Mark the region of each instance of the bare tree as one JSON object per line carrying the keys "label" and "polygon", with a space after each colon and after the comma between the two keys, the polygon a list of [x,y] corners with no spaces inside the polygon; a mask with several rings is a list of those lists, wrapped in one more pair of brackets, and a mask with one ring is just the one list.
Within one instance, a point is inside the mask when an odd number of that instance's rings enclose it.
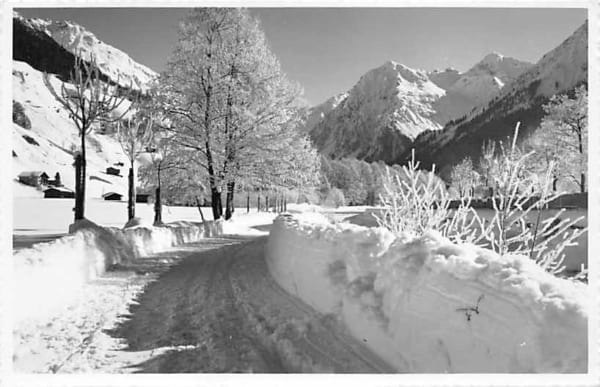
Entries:
{"label": "bare tree", "polygon": [[73,70],[70,77],[70,83],[62,83],[58,93],[45,73],[44,82],[51,93],[56,99],[68,112],[71,119],[77,127],[81,142],[80,153],[76,155],[75,163],[76,167],[75,220],[84,219],[86,175],[86,137],[92,130],[94,124],[100,121],[113,122],[122,118],[127,113],[128,107],[117,116],[110,117],[115,114],[127,99],[125,95],[118,96],[118,87],[102,80],[95,58],[91,56],[89,63],[82,59],[80,55],[76,55]]}
{"label": "bare tree", "polygon": [[135,183],[135,160],[143,153],[148,152],[148,147],[152,144],[153,132],[152,133],[153,120],[152,115],[146,116],[139,113],[123,121],[117,121],[117,138],[122,148],[130,163],[128,178],[128,220],[134,219],[135,215],[136,190]]}

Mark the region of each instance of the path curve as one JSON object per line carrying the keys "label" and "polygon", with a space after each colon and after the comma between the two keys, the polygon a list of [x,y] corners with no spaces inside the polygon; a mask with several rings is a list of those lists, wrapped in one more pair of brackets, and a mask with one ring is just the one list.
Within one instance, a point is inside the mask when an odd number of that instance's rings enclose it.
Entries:
{"label": "path curve", "polygon": [[112,332],[112,336],[124,339],[127,345],[120,357],[143,353],[137,364],[132,364],[129,369],[135,372],[168,373],[225,372],[229,373],[242,372],[276,373],[295,372],[388,373],[396,372],[361,343],[350,336],[333,317],[322,315],[278,286],[269,273],[264,259],[265,237],[246,239],[232,237],[207,240],[188,247],[191,251],[185,258],[162,274],[157,280],[149,284],[130,309],[131,315]]}

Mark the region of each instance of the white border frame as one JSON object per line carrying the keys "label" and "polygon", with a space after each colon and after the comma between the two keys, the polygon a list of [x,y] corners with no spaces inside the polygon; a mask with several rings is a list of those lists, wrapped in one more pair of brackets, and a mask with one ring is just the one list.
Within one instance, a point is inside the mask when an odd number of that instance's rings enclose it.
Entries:
{"label": "white border frame", "polygon": [[273,0],[204,0],[200,1],[180,0],[148,0],[144,1],[124,0],[5,0],[0,9],[2,20],[0,27],[1,52],[0,67],[3,86],[0,90],[2,114],[0,141],[0,165],[11,165],[11,129],[12,70],[12,8],[30,8],[113,7],[117,8],[217,6],[250,7],[455,7],[518,8],[587,8],[589,33],[588,50],[589,120],[589,171],[588,214],[590,235],[588,249],[590,277],[589,281],[591,306],[588,324],[588,374],[397,374],[375,375],[353,374],[290,374],[283,375],[271,374],[244,375],[232,374],[161,374],[141,375],[76,374],[70,375],[18,374],[12,372],[12,323],[11,319],[12,261],[6,258],[11,255],[12,215],[12,186],[8,167],[0,168],[0,249],[2,253],[0,261],[0,386],[46,387],[87,386],[93,387],[118,386],[169,386],[230,385],[251,386],[282,385],[288,386],[325,385],[363,386],[368,385],[389,386],[422,385],[443,386],[474,385],[497,386],[536,386],[540,385],[565,386],[600,386],[600,368],[598,348],[599,273],[600,263],[595,258],[594,252],[600,252],[600,240],[592,236],[600,236],[600,179],[599,166],[600,154],[593,145],[600,147],[600,3],[596,0],[565,1],[561,0],[484,1],[446,0],[353,0],[349,1],[333,0],[297,0],[293,1]]}

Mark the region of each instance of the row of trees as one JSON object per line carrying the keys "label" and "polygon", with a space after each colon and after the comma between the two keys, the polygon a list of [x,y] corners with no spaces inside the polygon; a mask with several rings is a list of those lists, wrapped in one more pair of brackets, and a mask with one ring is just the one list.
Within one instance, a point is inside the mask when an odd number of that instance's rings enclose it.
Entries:
{"label": "row of trees", "polygon": [[[322,203],[335,206],[344,205],[377,205],[384,190],[384,183],[387,175],[397,176],[401,179],[407,178],[405,169],[399,165],[388,166],[382,161],[369,163],[353,158],[346,158],[338,160],[333,160],[321,155],[321,179],[319,189],[319,195]],[[420,178],[424,181],[429,178],[429,172],[424,172]],[[436,180],[442,182],[437,176],[431,176]]]}
{"label": "row of trees", "polygon": [[230,218],[234,211],[234,198],[237,184],[249,188],[288,187],[311,184],[318,172],[318,158],[308,138],[296,130],[302,119],[299,87],[288,80],[274,54],[270,51],[264,34],[257,20],[245,9],[203,8],[193,10],[188,18],[181,24],[179,41],[165,71],[153,91],[151,108],[161,115],[158,147],[177,148],[171,155],[180,166],[186,166],[183,176],[191,174],[207,182],[205,188],[209,190],[214,220],[223,216],[222,194],[225,193],[225,219]]}
{"label": "row of trees", "polygon": [[[572,191],[587,192],[587,172],[588,115],[587,90],[585,86],[580,86],[571,95],[567,94],[553,96],[548,103],[543,106],[545,113],[539,128],[518,147],[514,151],[520,156],[529,155],[526,167],[522,169],[522,180],[528,176],[535,176],[541,181],[548,170],[552,169],[552,191]],[[497,188],[494,184],[494,177],[499,173],[500,165],[498,155],[503,152],[503,143],[487,142],[482,148],[481,156],[477,165],[469,158],[464,159],[454,167],[451,173],[451,185],[457,197],[462,197],[469,192],[472,196],[476,188],[484,188],[483,195],[492,195]]]}
{"label": "row of trees", "polygon": [[[167,66],[147,95],[128,95],[115,85],[100,80],[100,73],[93,57],[88,62],[77,56],[70,83],[63,84],[58,92],[46,76],[47,87],[68,112],[79,130],[82,150],[76,155],[76,220],[84,218],[86,167],[86,136],[101,123],[112,126],[130,162],[128,219],[135,217],[135,162],[144,153],[150,154],[150,161],[141,171],[144,182],[156,186],[157,210],[160,206],[160,191],[163,185],[174,195],[197,198],[209,192],[214,219],[230,218],[234,211],[234,196],[237,188],[267,190],[306,186],[318,182],[319,158],[308,138],[297,129],[303,118],[300,88],[288,80],[270,49],[258,22],[246,9],[202,8],[193,10],[180,25],[179,40]],[[225,213],[221,198],[225,193]],[[161,215],[157,213],[155,221],[160,222]]]}

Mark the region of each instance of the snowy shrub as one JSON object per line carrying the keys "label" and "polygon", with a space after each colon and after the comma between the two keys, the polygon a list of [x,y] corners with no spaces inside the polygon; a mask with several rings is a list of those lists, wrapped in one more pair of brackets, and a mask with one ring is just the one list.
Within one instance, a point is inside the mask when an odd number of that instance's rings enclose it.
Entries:
{"label": "snowy shrub", "polygon": [[523,154],[516,146],[519,125],[517,125],[510,149],[499,143],[499,153],[490,163],[491,177],[494,193],[492,199],[493,217],[487,221],[472,208],[470,190],[462,190],[459,207],[455,210],[450,209],[449,195],[440,181],[433,178],[433,171],[426,180],[422,179],[423,172],[418,170],[419,164],[414,158],[414,151],[409,165],[403,167],[404,179],[387,174],[381,199],[384,209],[380,215],[375,214],[379,225],[397,234],[405,233],[414,236],[420,236],[431,229],[455,242],[467,242],[487,247],[501,255],[518,254],[528,256],[546,270],[556,274],[564,270],[565,248],[577,245],[577,239],[588,230],[574,226],[584,218],[563,219],[564,209],[542,221],[542,212],[547,210],[549,203],[560,196],[560,192],[552,192],[550,188],[553,180],[553,165],[549,168],[545,176],[538,180],[527,168],[532,153]]}
{"label": "snowy shrub", "polygon": [[380,226],[384,227],[396,234],[406,233],[415,236],[419,236],[429,230],[434,230],[456,242],[465,242],[478,243],[482,238],[483,232],[476,232],[482,229],[482,222],[475,210],[470,207],[471,198],[468,191],[456,210],[450,210],[450,199],[443,182],[435,177],[435,168],[429,173],[418,170],[419,162],[416,163],[413,150],[411,161],[407,165],[402,167],[403,175],[391,174],[389,169],[384,177],[383,190],[380,200],[384,208],[381,214],[374,214]]}
{"label": "snowy shrub", "polygon": [[[554,173],[554,164],[550,165],[545,175],[540,179],[527,171],[533,152],[522,154],[516,146],[519,124],[517,124],[511,147],[507,150],[500,142],[500,155],[494,159],[492,167],[493,171],[492,176],[495,191],[492,202],[494,214],[490,225],[482,235],[488,243],[490,248],[501,255],[512,253],[527,255],[548,271],[558,273],[564,269],[563,262],[565,258],[564,251],[566,247],[577,245],[576,240],[588,229],[572,227],[584,218],[582,216],[573,220],[562,218],[564,209],[541,222],[542,211],[548,208],[548,204],[562,194],[551,190]],[[536,221],[529,221],[531,215]]]}
{"label": "snowy shrub", "polygon": [[13,100],[12,111],[12,118],[13,122],[22,127],[26,129],[31,129],[31,124],[30,120],[25,113],[23,106],[17,101]]}

